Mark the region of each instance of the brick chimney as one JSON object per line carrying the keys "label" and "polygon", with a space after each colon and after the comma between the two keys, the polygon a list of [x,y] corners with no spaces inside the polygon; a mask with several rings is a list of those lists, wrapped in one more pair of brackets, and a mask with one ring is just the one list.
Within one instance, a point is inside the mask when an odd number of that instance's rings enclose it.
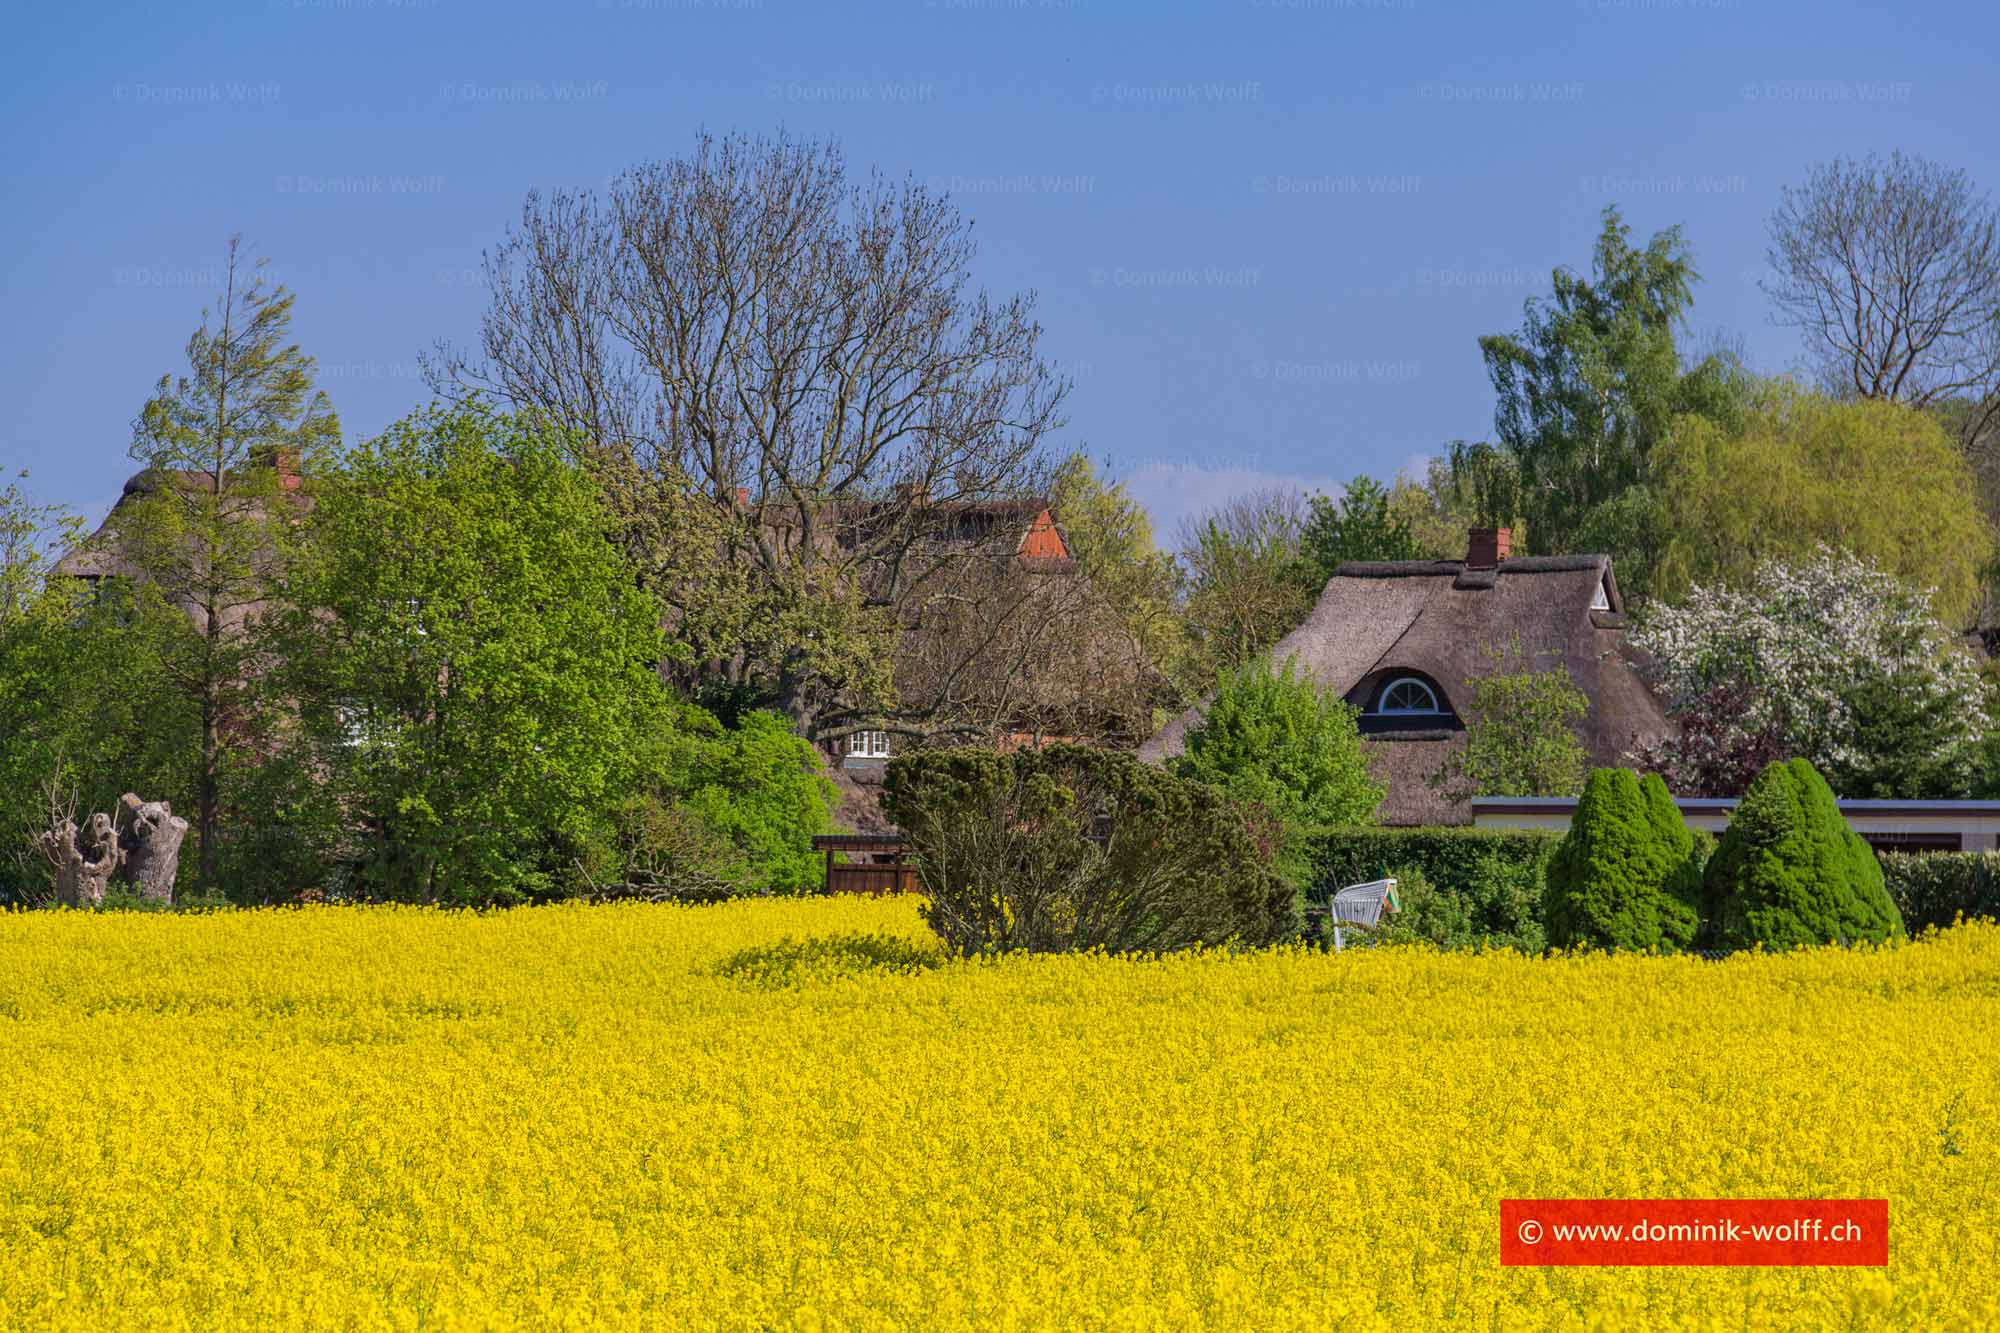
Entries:
{"label": "brick chimney", "polygon": [[1470,569],[1491,569],[1507,559],[1510,553],[1511,533],[1507,527],[1491,528],[1473,528],[1469,530],[1469,541],[1465,564]]}
{"label": "brick chimney", "polygon": [[929,503],[929,488],[927,482],[915,481],[898,483],[895,489],[899,500],[911,506],[921,506]]}
{"label": "brick chimney", "polygon": [[734,504],[737,509],[747,509],[749,502],[749,487],[739,486],[734,489]]}
{"label": "brick chimney", "polygon": [[259,446],[253,449],[251,457],[253,466],[270,467],[277,471],[281,487],[286,490],[297,490],[301,485],[300,464],[300,449],[296,446]]}

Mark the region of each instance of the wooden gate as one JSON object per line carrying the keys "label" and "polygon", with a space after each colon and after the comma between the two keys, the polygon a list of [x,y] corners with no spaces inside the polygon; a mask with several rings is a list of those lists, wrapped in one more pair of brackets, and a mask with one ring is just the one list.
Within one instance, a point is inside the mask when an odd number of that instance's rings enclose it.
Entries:
{"label": "wooden gate", "polygon": [[[916,867],[906,861],[907,845],[901,832],[876,834],[837,834],[814,836],[813,848],[826,857],[825,892],[871,894],[915,892],[919,886]],[[847,859],[845,863],[835,863],[835,853],[844,853]]]}

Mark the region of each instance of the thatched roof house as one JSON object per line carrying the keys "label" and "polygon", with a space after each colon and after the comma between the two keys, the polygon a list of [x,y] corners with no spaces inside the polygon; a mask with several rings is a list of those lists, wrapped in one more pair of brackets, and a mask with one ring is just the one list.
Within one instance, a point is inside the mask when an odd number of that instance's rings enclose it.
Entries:
{"label": "thatched roof house", "polygon": [[[1399,825],[1468,823],[1471,812],[1433,789],[1428,780],[1454,748],[1462,748],[1473,679],[1495,671],[1495,653],[1510,653],[1517,638],[1525,662],[1536,670],[1563,665],[1590,703],[1579,732],[1594,764],[1619,764],[1636,742],[1658,738],[1669,730],[1662,708],[1637,671],[1641,656],[1624,642],[1622,605],[1608,555],[1508,558],[1507,532],[1476,529],[1465,561],[1356,562],[1339,566],[1307,621],[1275,646],[1273,661],[1295,658],[1299,668],[1361,710],[1360,727],[1373,769],[1389,789],[1379,812],[1382,822]],[[1140,758],[1155,763],[1179,752],[1198,707],[1166,726],[1139,750]]]}

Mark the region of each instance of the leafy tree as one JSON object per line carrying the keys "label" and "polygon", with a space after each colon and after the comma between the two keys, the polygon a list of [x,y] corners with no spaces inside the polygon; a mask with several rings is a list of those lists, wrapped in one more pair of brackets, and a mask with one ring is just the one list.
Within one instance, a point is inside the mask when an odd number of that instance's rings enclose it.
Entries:
{"label": "leafy tree", "polygon": [[1215,785],[1241,801],[1260,806],[1275,816],[1288,833],[1285,872],[1296,881],[1304,880],[1302,834],[1315,827],[1371,823],[1386,789],[1369,772],[1356,727],[1357,710],[1297,672],[1291,660],[1276,672],[1265,659],[1225,673],[1213,697],[1203,707],[1202,719],[1187,735],[1183,752],[1168,763],[1175,775]]}
{"label": "leafy tree", "polygon": [[1230,941],[1261,945],[1285,938],[1297,928],[1294,890],[1272,869],[1279,842],[1267,823],[1209,784],[1181,778],[1124,754],[1058,743],[1003,755],[976,748],[926,751],[892,760],[885,783],[885,809],[910,839],[927,896],[925,919],[950,948],[961,951],[1165,950]]}
{"label": "leafy tree", "polygon": [[760,709],[743,715],[734,728],[727,728],[701,709],[682,708],[672,739],[664,777],[664,799],[679,806],[727,841],[745,860],[744,879],[756,891],[796,894],[821,888],[825,866],[810,844],[814,835],[831,831],[836,789],[824,776],[817,750],[793,733],[782,715]]}
{"label": "leafy tree", "polygon": [[1653,522],[1659,535],[1653,594],[1679,601],[1693,584],[1744,586],[1766,561],[1806,561],[1820,545],[1846,549],[1917,587],[1933,588],[1935,612],[1952,624],[1969,624],[1996,547],[1979,506],[1975,478],[1965,455],[1932,416],[1887,400],[1836,402],[1779,379],[1759,384],[1745,418],[1737,429],[1695,416],[1682,417],[1655,456],[1650,497],[1658,506]]}
{"label": "leafy tree", "polygon": [[1390,490],[1364,474],[1353,478],[1336,501],[1323,495],[1311,496],[1309,513],[1300,537],[1301,559],[1306,567],[1304,576],[1317,593],[1342,562],[1421,559],[1424,553],[1413,532],[1410,520],[1393,506]]}
{"label": "leafy tree", "polygon": [[1883,874],[1870,847],[1844,823],[1832,790],[1808,760],[1795,759],[1771,766],[1754,781],[1735,812],[1706,870],[1703,884],[1713,940],[1723,947],[1761,946],[1778,950],[1825,943],[1880,942],[1903,935],[1903,923],[1885,888]]}
{"label": "leafy tree", "polygon": [[[1531,553],[1572,551],[1590,513],[1645,480],[1648,459],[1678,414],[1731,415],[1740,394],[1737,369],[1727,357],[1712,356],[1685,368],[1674,334],[1690,309],[1697,273],[1677,227],[1655,235],[1642,250],[1631,246],[1629,229],[1615,207],[1606,208],[1588,279],[1567,269],[1554,270],[1551,298],[1529,300],[1519,333],[1485,336],[1479,343],[1498,398],[1495,424],[1499,447],[1455,447],[1453,465],[1460,473],[1484,472],[1488,482],[1506,481],[1504,489],[1486,486],[1485,509],[1517,509],[1525,520]],[[1512,468],[1494,467],[1496,453]]]}
{"label": "leafy tree", "polygon": [[22,901],[44,882],[41,867],[24,856],[26,832],[47,822],[44,790],[53,781],[64,794],[73,791],[82,810],[111,810],[125,790],[180,803],[194,787],[193,761],[198,754],[199,719],[186,696],[163,679],[158,669],[159,645],[177,635],[192,638],[195,633],[182,612],[164,605],[153,590],[122,580],[105,580],[96,595],[85,599],[66,587],[45,587],[15,615],[0,616],[0,903]]}
{"label": "leafy tree", "polygon": [[[27,615],[47,590],[47,579],[62,549],[75,541],[79,534],[80,521],[62,506],[37,504],[13,482],[0,492],[0,625]],[[29,475],[24,469],[18,476],[24,480]]]}
{"label": "leafy tree", "polygon": [[554,891],[578,850],[598,835],[615,799],[637,789],[667,715],[655,664],[665,655],[658,603],[636,586],[632,569],[612,543],[613,523],[591,478],[565,458],[565,446],[528,421],[493,414],[475,405],[420,412],[354,452],[318,491],[303,550],[284,587],[286,690],[299,701],[314,768],[364,829],[363,870],[370,892],[429,901],[504,901]]}
{"label": "leafy tree", "polygon": [[1587,779],[1569,830],[1549,862],[1547,924],[1551,941],[1560,947],[1586,946],[1645,951],[1687,947],[1695,938],[1699,924],[1701,851],[1661,780],[1653,774],[1642,779],[1626,768],[1595,769]]}
{"label": "leafy tree", "polygon": [[1574,727],[1588,712],[1589,702],[1563,665],[1543,670],[1530,669],[1516,641],[1510,654],[1496,654],[1494,672],[1468,682],[1473,693],[1466,721],[1466,744],[1447,759],[1430,781],[1462,802],[1475,795],[1514,796],[1550,796],[1574,794],[1582,785],[1588,758]]}
{"label": "leafy tree", "polygon": [[[1400,475],[1389,491],[1389,507],[1396,521],[1406,526],[1420,558],[1456,560],[1464,558],[1471,527],[1509,527],[1519,550],[1527,550],[1527,525],[1517,506],[1518,476],[1513,462],[1490,446],[1454,442],[1447,456],[1429,459],[1422,479]],[[1460,460],[1460,467],[1453,466],[1454,456]]]}
{"label": "leafy tree", "polygon": [[1876,564],[1822,547],[1809,561],[1764,563],[1744,590],[1696,586],[1683,606],[1654,605],[1639,622],[1632,641],[1650,655],[1649,671],[1667,695],[1670,716],[1681,717],[1717,689],[1729,688],[1739,709],[1720,733],[1703,742],[1723,751],[1758,748],[1748,740],[1770,730],[1782,737],[1784,751],[1837,775],[1871,774],[1884,779],[1898,770],[1864,747],[1895,740],[1880,727],[1856,720],[1855,706],[1870,682],[1882,682],[1925,703],[1926,742],[1937,747],[1941,773],[1968,766],[1990,724],[1986,685],[1961,640],[1933,617],[1928,595],[1911,589]]}
{"label": "leafy tree", "polygon": [[229,243],[222,298],[187,343],[188,375],[163,377],[135,426],[131,455],[148,471],[144,487],[116,509],[106,536],[124,562],[193,620],[197,636],[170,635],[160,643],[160,669],[201,718],[192,819],[199,846],[198,881],[203,890],[215,887],[224,773],[250,707],[247,692],[259,652],[251,630],[280,573],[281,535],[297,515],[292,486],[339,439],[339,425],[325,395],[313,387],[314,360],[287,340],[294,297],[281,286],[267,284],[261,259],[246,267],[234,236]]}

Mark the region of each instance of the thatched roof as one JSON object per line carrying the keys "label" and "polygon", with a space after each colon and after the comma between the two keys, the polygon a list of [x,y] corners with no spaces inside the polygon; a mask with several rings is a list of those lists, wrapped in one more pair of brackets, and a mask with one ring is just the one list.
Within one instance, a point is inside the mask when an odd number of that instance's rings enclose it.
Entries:
{"label": "thatched roof", "polygon": [[[1362,725],[1372,765],[1389,788],[1379,816],[1391,824],[1469,823],[1469,812],[1437,795],[1426,782],[1453,748],[1461,747],[1475,679],[1496,670],[1496,654],[1509,655],[1516,640],[1526,664],[1538,670],[1562,664],[1591,703],[1579,731],[1594,764],[1618,764],[1636,741],[1658,738],[1670,729],[1660,704],[1638,674],[1639,655],[1624,642],[1622,609],[1608,555],[1516,558],[1482,570],[1456,561],[1356,562],[1339,566],[1307,621],[1275,646],[1272,661],[1294,660],[1301,671],[1369,713],[1381,689],[1400,676],[1418,676],[1433,686],[1447,715],[1422,719],[1364,716]],[[1201,714],[1197,707],[1165,727],[1139,750],[1140,758],[1156,763],[1180,751],[1187,729]]]}

